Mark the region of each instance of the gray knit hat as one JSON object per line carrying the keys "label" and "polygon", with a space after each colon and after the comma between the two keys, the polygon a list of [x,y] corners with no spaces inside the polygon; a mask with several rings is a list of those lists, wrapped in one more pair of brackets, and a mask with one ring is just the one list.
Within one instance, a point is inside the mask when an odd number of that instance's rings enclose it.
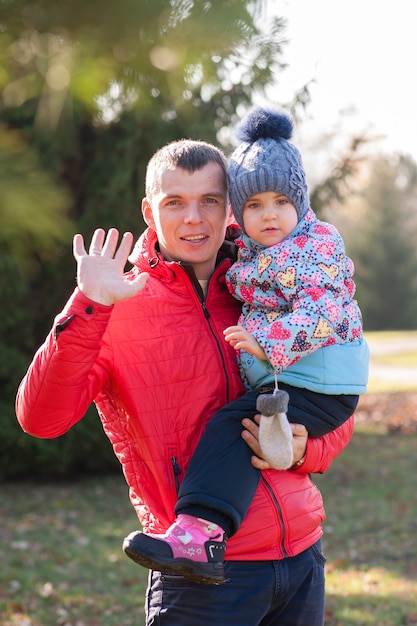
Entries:
{"label": "gray knit hat", "polygon": [[285,114],[265,109],[261,107],[256,107],[251,111],[237,128],[236,135],[241,142],[231,156],[228,173],[229,179],[229,193],[231,205],[237,223],[243,230],[243,207],[247,200],[254,194],[271,191],[277,191],[287,196],[295,206],[299,221],[304,217],[309,208],[309,197],[305,174],[300,154],[297,148],[286,140],[292,137],[293,121]]}

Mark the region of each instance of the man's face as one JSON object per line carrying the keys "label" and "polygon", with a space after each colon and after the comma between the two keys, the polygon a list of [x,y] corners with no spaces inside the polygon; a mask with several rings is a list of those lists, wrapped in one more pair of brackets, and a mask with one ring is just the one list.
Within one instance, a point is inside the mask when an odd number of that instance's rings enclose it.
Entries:
{"label": "man's face", "polygon": [[161,177],[159,191],[150,198],[145,198],[142,202],[142,210],[145,221],[149,227],[156,231],[161,252],[168,261],[180,261],[193,267],[198,279],[208,279],[214,270],[217,253],[223,242],[227,225],[230,223],[231,216],[227,206],[227,194],[223,171],[218,164],[213,162],[192,173],[180,168],[164,171]]}

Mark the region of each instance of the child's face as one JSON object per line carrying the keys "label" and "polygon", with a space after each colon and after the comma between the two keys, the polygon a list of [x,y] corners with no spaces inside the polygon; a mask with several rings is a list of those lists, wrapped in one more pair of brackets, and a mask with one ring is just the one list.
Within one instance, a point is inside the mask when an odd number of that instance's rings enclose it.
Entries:
{"label": "child's face", "polygon": [[261,244],[269,247],[280,242],[292,232],[296,226],[298,221],[298,217],[294,204],[284,195],[278,192],[263,192],[250,197],[245,204],[243,210],[243,220],[245,231],[250,238]]}

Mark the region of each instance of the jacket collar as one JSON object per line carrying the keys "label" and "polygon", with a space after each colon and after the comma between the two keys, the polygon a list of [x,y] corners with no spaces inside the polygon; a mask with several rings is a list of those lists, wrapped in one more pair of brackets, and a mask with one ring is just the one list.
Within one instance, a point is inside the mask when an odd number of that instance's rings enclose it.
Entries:
{"label": "jacket collar", "polygon": [[[137,241],[129,258],[129,262],[140,270],[148,272],[157,269],[158,273],[165,274],[167,279],[173,279],[175,275],[175,270],[179,264],[175,262],[167,262],[159,250],[157,236],[155,231],[148,227],[142,234]],[[237,259],[237,248],[235,241],[240,235],[240,230],[234,226],[229,226],[226,232],[226,237],[219,251],[216,262],[216,267],[227,258],[232,263]],[[190,267],[188,271],[190,274]]]}

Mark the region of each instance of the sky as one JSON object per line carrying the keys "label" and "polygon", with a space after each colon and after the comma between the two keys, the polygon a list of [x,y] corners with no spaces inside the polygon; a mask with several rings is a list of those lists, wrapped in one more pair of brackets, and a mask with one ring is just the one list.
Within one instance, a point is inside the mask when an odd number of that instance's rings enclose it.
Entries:
{"label": "sky", "polygon": [[417,162],[417,30],[415,18],[416,0],[350,0],[346,2],[338,0],[268,0],[268,11],[287,18],[285,37],[288,41],[284,48],[283,59],[289,66],[281,75],[268,97],[280,104],[289,100],[297,89],[314,79],[310,89],[312,102],[308,109],[309,122],[301,130],[306,133],[325,133],[340,122],[342,111],[352,111],[349,115],[343,115],[346,132],[366,131],[371,135],[384,137],[375,144],[381,152],[410,154]]}

